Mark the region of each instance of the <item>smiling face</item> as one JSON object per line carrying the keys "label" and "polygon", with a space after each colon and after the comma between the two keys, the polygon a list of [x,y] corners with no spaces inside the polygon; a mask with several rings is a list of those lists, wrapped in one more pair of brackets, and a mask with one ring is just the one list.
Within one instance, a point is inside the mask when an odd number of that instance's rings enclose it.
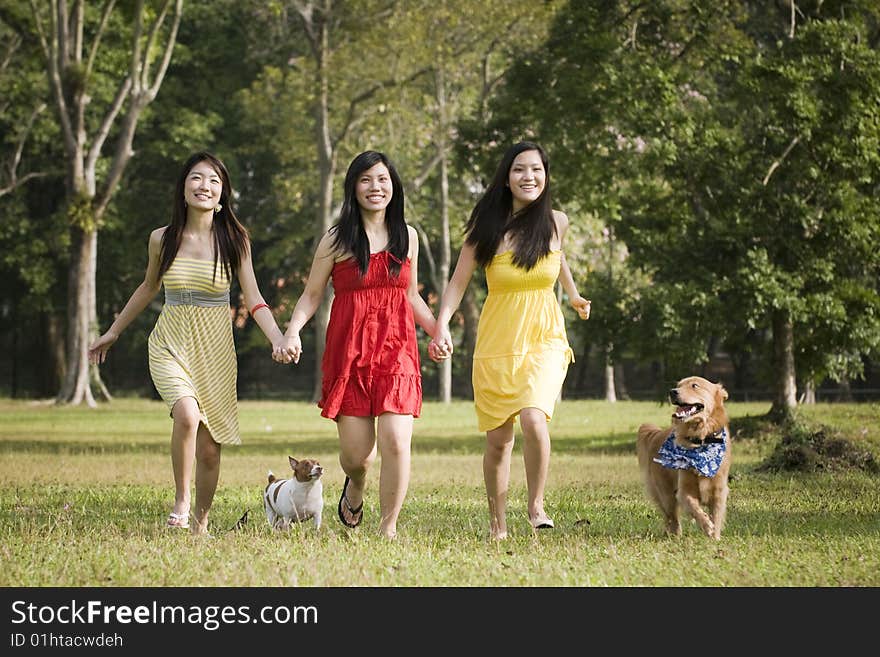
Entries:
{"label": "smiling face", "polygon": [[355,187],[355,192],[357,201],[363,212],[378,212],[384,210],[391,201],[393,194],[393,184],[387,167],[381,161],[359,175]]}
{"label": "smiling face", "polygon": [[512,206],[514,213],[538,199],[545,187],[546,174],[540,154],[537,150],[526,150],[517,155],[512,164],[508,176],[508,183],[512,196]]}
{"label": "smiling face", "polygon": [[202,161],[195,164],[190,170],[186,177],[184,189],[184,197],[188,207],[200,210],[213,210],[220,202],[222,187],[222,180],[220,175],[208,161]]}

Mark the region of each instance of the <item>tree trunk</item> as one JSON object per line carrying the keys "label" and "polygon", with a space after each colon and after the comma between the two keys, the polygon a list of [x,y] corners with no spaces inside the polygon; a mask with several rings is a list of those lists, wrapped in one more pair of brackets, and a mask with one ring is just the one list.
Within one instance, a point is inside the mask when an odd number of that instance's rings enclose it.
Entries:
{"label": "tree trunk", "polygon": [[[132,155],[132,144],[138,120],[143,108],[154,99],[169,65],[182,13],[182,0],[174,0],[174,16],[164,47],[155,38],[173,0],[167,0],[147,30],[148,48],[144,48],[144,5],[139,1],[133,13],[133,20],[130,68],[119,80],[113,101],[100,107],[92,107],[98,123],[88,121],[87,110],[91,107],[94,57],[113,10],[113,3],[107,3],[100,21],[89,34],[94,41],[89,49],[84,42],[85,24],[84,2],[74,3],[71,14],[65,2],[52,2],[49,38],[40,27],[39,40],[46,64],[47,79],[55,104],[65,151],[67,208],[71,238],[68,286],[66,370],[55,402],[96,406],[90,385],[94,385],[109,399],[109,393],[101,380],[97,365],[88,364],[88,346],[97,329],[96,286],[97,234],[101,219]],[[115,133],[115,151],[109,163],[99,162],[104,145],[127,101],[129,107]],[[31,4],[35,22],[40,24],[41,14],[35,2]],[[150,63],[157,63],[154,79],[149,81]],[[99,170],[103,178],[99,193],[97,180]],[[88,127],[96,127],[89,135]]]}
{"label": "tree trunk", "polygon": [[815,383],[811,380],[807,380],[804,384],[804,389],[799,402],[806,405],[812,405],[816,403],[816,388]]}
{"label": "tree trunk", "polygon": [[854,398],[852,394],[852,390],[850,380],[847,376],[843,376],[838,385],[838,400],[842,402],[853,402]]}
{"label": "tree trunk", "polygon": [[92,336],[91,327],[96,326],[94,262],[98,231],[94,228],[83,230],[75,226],[70,229],[72,233],[71,260],[68,271],[67,352],[66,375],[60,391],[56,399],[56,403],[65,403],[78,404],[84,401],[91,407],[97,406],[91,390],[88,357],[88,346]]}
{"label": "tree trunk", "polygon": [[591,344],[585,340],[581,354],[576,362],[577,366],[576,389],[583,392],[588,386],[587,376],[589,372],[589,360],[591,348]]}
{"label": "tree trunk", "polygon": [[629,400],[630,396],[627,389],[624,370],[622,363],[614,363],[613,367],[614,369],[614,374],[615,386],[619,393],[620,399]]}
{"label": "tree trunk", "polygon": [[605,373],[605,400],[614,404],[617,400],[615,389],[615,379],[613,359],[612,360],[613,344],[609,344],[606,348],[605,357],[605,365],[604,369]]}
{"label": "tree trunk", "polygon": [[[336,162],[336,151],[330,135],[329,96],[329,74],[327,70],[327,60],[329,56],[329,37],[326,23],[322,23],[316,54],[317,62],[317,73],[318,101],[316,109],[316,137],[320,182],[320,189],[317,220],[317,237],[319,241],[332,225],[332,206],[333,190]],[[326,345],[326,332],[329,321],[332,294],[328,287],[324,293],[323,299],[314,316],[315,346],[314,382],[312,399],[315,403],[320,399],[322,387],[322,366],[323,356]]]}
{"label": "tree trunk", "polygon": [[779,422],[787,421],[791,419],[797,401],[794,353],[793,323],[789,312],[784,310],[776,310],[773,314],[773,338],[776,378],[774,388],[774,399],[769,415]]}
{"label": "tree trunk", "polygon": [[12,331],[13,338],[12,351],[12,359],[10,377],[10,397],[16,400],[18,389],[18,356],[20,352],[19,342],[19,338],[21,330],[21,324],[16,321],[17,309],[13,311],[13,321],[15,321],[14,327]]}
{"label": "tree trunk", "polygon": [[50,397],[57,394],[66,376],[64,321],[58,314],[53,313],[46,316],[43,323],[44,337],[48,355],[43,375],[42,388],[43,396]]}
{"label": "tree trunk", "polygon": [[480,315],[480,311],[475,298],[471,285],[468,285],[462,300],[460,308],[462,313],[463,321],[464,325],[463,346],[465,352],[466,374],[468,385],[468,398],[473,398],[472,383],[472,377],[473,365],[472,360],[476,342],[477,330]]}
{"label": "tree trunk", "polygon": [[[451,261],[451,253],[449,219],[449,186],[448,145],[447,141],[448,129],[445,78],[445,69],[441,60],[436,77],[437,98],[440,121],[440,128],[438,132],[438,147],[440,154],[439,166],[440,170],[440,208],[441,236],[439,270],[438,275],[443,284],[443,292],[449,279],[449,273]],[[447,403],[451,402],[452,394],[452,364],[451,359],[447,359],[440,364],[439,395],[440,401]]]}

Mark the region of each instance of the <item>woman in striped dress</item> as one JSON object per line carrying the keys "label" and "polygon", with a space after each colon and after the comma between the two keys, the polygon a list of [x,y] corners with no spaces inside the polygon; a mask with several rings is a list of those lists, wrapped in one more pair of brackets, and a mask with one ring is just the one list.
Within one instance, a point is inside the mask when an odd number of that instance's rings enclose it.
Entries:
{"label": "woman in striped dress", "polygon": [[[193,533],[206,533],[208,515],[219,479],[221,444],[240,444],[236,390],[237,365],[233,340],[229,298],[230,282],[237,275],[247,307],[276,352],[281,352],[283,336],[260,292],[254,274],[247,231],[234,214],[230,202],[232,194],[228,172],[223,162],[208,152],[193,153],[182,169],[176,185],[171,224],[151,232],[148,249],[148,262],[145,278],[107,331],[89,346],[90,362],[101,363],[120,334],[151,301],[164,283],[166,302],[149,338],[149,359],[151,378],[173,417],[171,452],[176,491],[174,505],[166,523],[171,528],[191,528]],[[195,511],[190,510],[190,484],[194,462],[196,495]]]}

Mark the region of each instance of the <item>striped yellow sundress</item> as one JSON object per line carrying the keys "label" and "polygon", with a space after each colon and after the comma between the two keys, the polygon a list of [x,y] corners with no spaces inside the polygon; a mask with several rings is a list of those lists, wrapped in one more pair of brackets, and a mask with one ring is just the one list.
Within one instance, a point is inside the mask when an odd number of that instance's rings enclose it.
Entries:
{"label": "striped yellow sundress", "polygon": [[472,383],[479,431],[488,431],[499,427],[524,408],[533,407],[543,411],[549,422],[573,355],[567,339],[563,314],[553,290],[561,265],[561,251],[552,251],[528,271],[513,264],[511,250],[495,256],[486,269],[488,293],[480,315],[473,359]]}
{"label": "striped yellow sundress", "polygon": [[214,262],[177,256],[164,275],[165,303],[149,339],[149,362],[152,381],[170,410],[182,397],[193,397],[198,404],[203,422],[215,441],[222,444],[240,444],[236,387],[237,368],[229,303],[229,280],[219,262],[213,281]]}

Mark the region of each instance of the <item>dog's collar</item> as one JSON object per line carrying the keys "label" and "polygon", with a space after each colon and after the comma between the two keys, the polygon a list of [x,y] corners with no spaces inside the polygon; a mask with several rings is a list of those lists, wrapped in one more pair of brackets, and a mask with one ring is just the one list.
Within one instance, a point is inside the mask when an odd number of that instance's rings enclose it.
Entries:
{"label": "dog's collar", "polygon": [[692,444],[697,445],[701,445],[715,443],[724,443],[726,436],[726,430],[722,427],[721,429],[700,439],[695,437],[688,437],[687,440]]}
{"label": "dog's collar", "polygon": [[672,469],[692,469],[702,476],[709,477],[714,476],[720,467],[727,448],[727,443],[723,440],[686,449],[675,442],[675,435],[673,431],[661,446],[653,460],[664,467]]}

